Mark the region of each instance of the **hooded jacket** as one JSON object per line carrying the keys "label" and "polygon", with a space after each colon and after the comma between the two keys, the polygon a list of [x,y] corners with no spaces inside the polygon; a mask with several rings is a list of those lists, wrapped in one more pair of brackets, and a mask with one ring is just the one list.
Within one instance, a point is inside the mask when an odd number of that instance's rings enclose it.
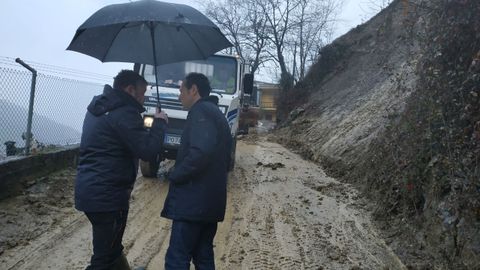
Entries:
{"label": "hooded jacket", "polygon": [[161,153],[166,125],[164,119],[155,119],[149,131],[144,128],[141,114],[144,110],[143,106],[132,97],[123,91],[112,88],[106,84],[103,94],[94,97],[88,107],[83,126],[76,180],[75,185],[75,206],[78,210],[86,212],[101,212],[121,210],[128,210],[130,196],[138,170],[138,158],[148,161],[154,161],[157,155]]}
{"label": "hooded jacket", "polygon": [[188,114],[185,127],[182,134],[180,147],[178,151],[175,165],[173,171],[167,175],[170,182],[169,190],[161,216],[174,220],[215,222],[224,220],[226,202],[226,190],[228,170],[231,157],[232,138],[230,129],[225,117],[212,99],[202,98],[193,105]]}

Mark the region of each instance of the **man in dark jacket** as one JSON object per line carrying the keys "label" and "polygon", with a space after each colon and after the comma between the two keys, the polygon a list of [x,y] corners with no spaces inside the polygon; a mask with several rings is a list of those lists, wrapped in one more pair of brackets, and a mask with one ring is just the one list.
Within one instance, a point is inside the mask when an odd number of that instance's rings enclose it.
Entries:
{"label": "man in dark jacket", "polygon": [[230,162],[230,154],[232,143],[231,132],[225,117],[209,96],[211,89],[208,79],[203,74],[195,73],[190,73],[186,77],[180,89],[180,94],[179,98],[184,108],[189,110],[174,168],[167,176],[170,183],[169,190],[161,216],[174,220],[173,221],[170,241],[165,260],[165,266],[166,270],[175,269],[188,269],[192,259],[196,269],[214,269],[213,241],[217,228],[217,222],[223,221],[226,207],[226,195],[227,173]]}
{"label": "man in dark jacket", "polygon": [[141,114],[144,110],[143,104],[147,83],[139,74],[129,70],[122,70],[114,79],[113,88],[106,84],[102,95],[95,96],[88,107],[84,122],[80,148],[80,154],[75,187],[75,208],[84,212],[92,224],[93,236],[93,255],[88,269],[130,269],[123,253],[122,239],[126,223],[129,207],[129,199],[137,175],[139,158],[148,161],[156,160],[161,151],[168,118],[164,112],[157,112],[154,116],[153,124],[149,131],[144,128]]}

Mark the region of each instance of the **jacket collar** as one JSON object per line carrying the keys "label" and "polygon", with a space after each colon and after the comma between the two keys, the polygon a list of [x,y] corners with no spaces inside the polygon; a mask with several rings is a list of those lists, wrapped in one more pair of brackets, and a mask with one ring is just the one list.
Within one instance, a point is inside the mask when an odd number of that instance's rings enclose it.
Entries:
{"label": "jacket collar", "polygon": [[132,106],[140,112],[138,113],[142,113],[146,110],[145,109],[143,106],[143,104],[141,104],[126,92],[119,89],[113,89],[113,92],[126,104]]}
{"label": "jacket collar", "polygon": [[189,111],[193,110],[193,108],[197,106],[199,104],[203,102],[208,102],[212,103],[216,105],[218,105],[218,97],[214,96],[206,96],[208,97],[203,97],[198,100],[198,101],[193,104]]}

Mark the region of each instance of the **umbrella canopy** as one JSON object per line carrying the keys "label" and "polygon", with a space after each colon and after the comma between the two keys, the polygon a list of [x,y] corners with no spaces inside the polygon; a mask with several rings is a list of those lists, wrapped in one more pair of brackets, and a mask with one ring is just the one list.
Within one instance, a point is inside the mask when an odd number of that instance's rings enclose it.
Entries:
{"label": "umbrella canopy", "polygon": [[98,59],[103,62],[126,62],[159,65],[175,62],[199,59],[204,59],[222,49],[232,46],[214,23],[201,13],[190,6],[150,0],[142,0],[140,1],[110,5],[103,8],[96,12],[79,27],[73,39],[67,49],[85,54]]}
{"label": "umbrella canopy", "polygon": [[[214,23],[197,10],[187,5],[175,4],[151,0],[143,0],[134,2],[106,6],[93,14],[78,28],[67,50],[79,52],[96,58],[103,62],[124,62],[148,64],[154,65],[156,74],[157,65],[197,59],[205,59],[216,52],[232,46]],[[157,83],[157,97],[158,93],[158,81]]]}

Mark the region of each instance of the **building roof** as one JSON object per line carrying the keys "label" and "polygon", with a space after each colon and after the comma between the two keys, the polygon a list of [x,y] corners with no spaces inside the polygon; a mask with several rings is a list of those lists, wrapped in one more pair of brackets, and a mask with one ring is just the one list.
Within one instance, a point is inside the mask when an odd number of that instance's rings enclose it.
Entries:
{"label": "building roof", "polygon": [[256,81],[255,80],[254,85],[258,87],[256,88],[263,89],[267,88],[272,89],[279,89],[280,87],[281,86],[277,83],[270,83],[258,81]]}

